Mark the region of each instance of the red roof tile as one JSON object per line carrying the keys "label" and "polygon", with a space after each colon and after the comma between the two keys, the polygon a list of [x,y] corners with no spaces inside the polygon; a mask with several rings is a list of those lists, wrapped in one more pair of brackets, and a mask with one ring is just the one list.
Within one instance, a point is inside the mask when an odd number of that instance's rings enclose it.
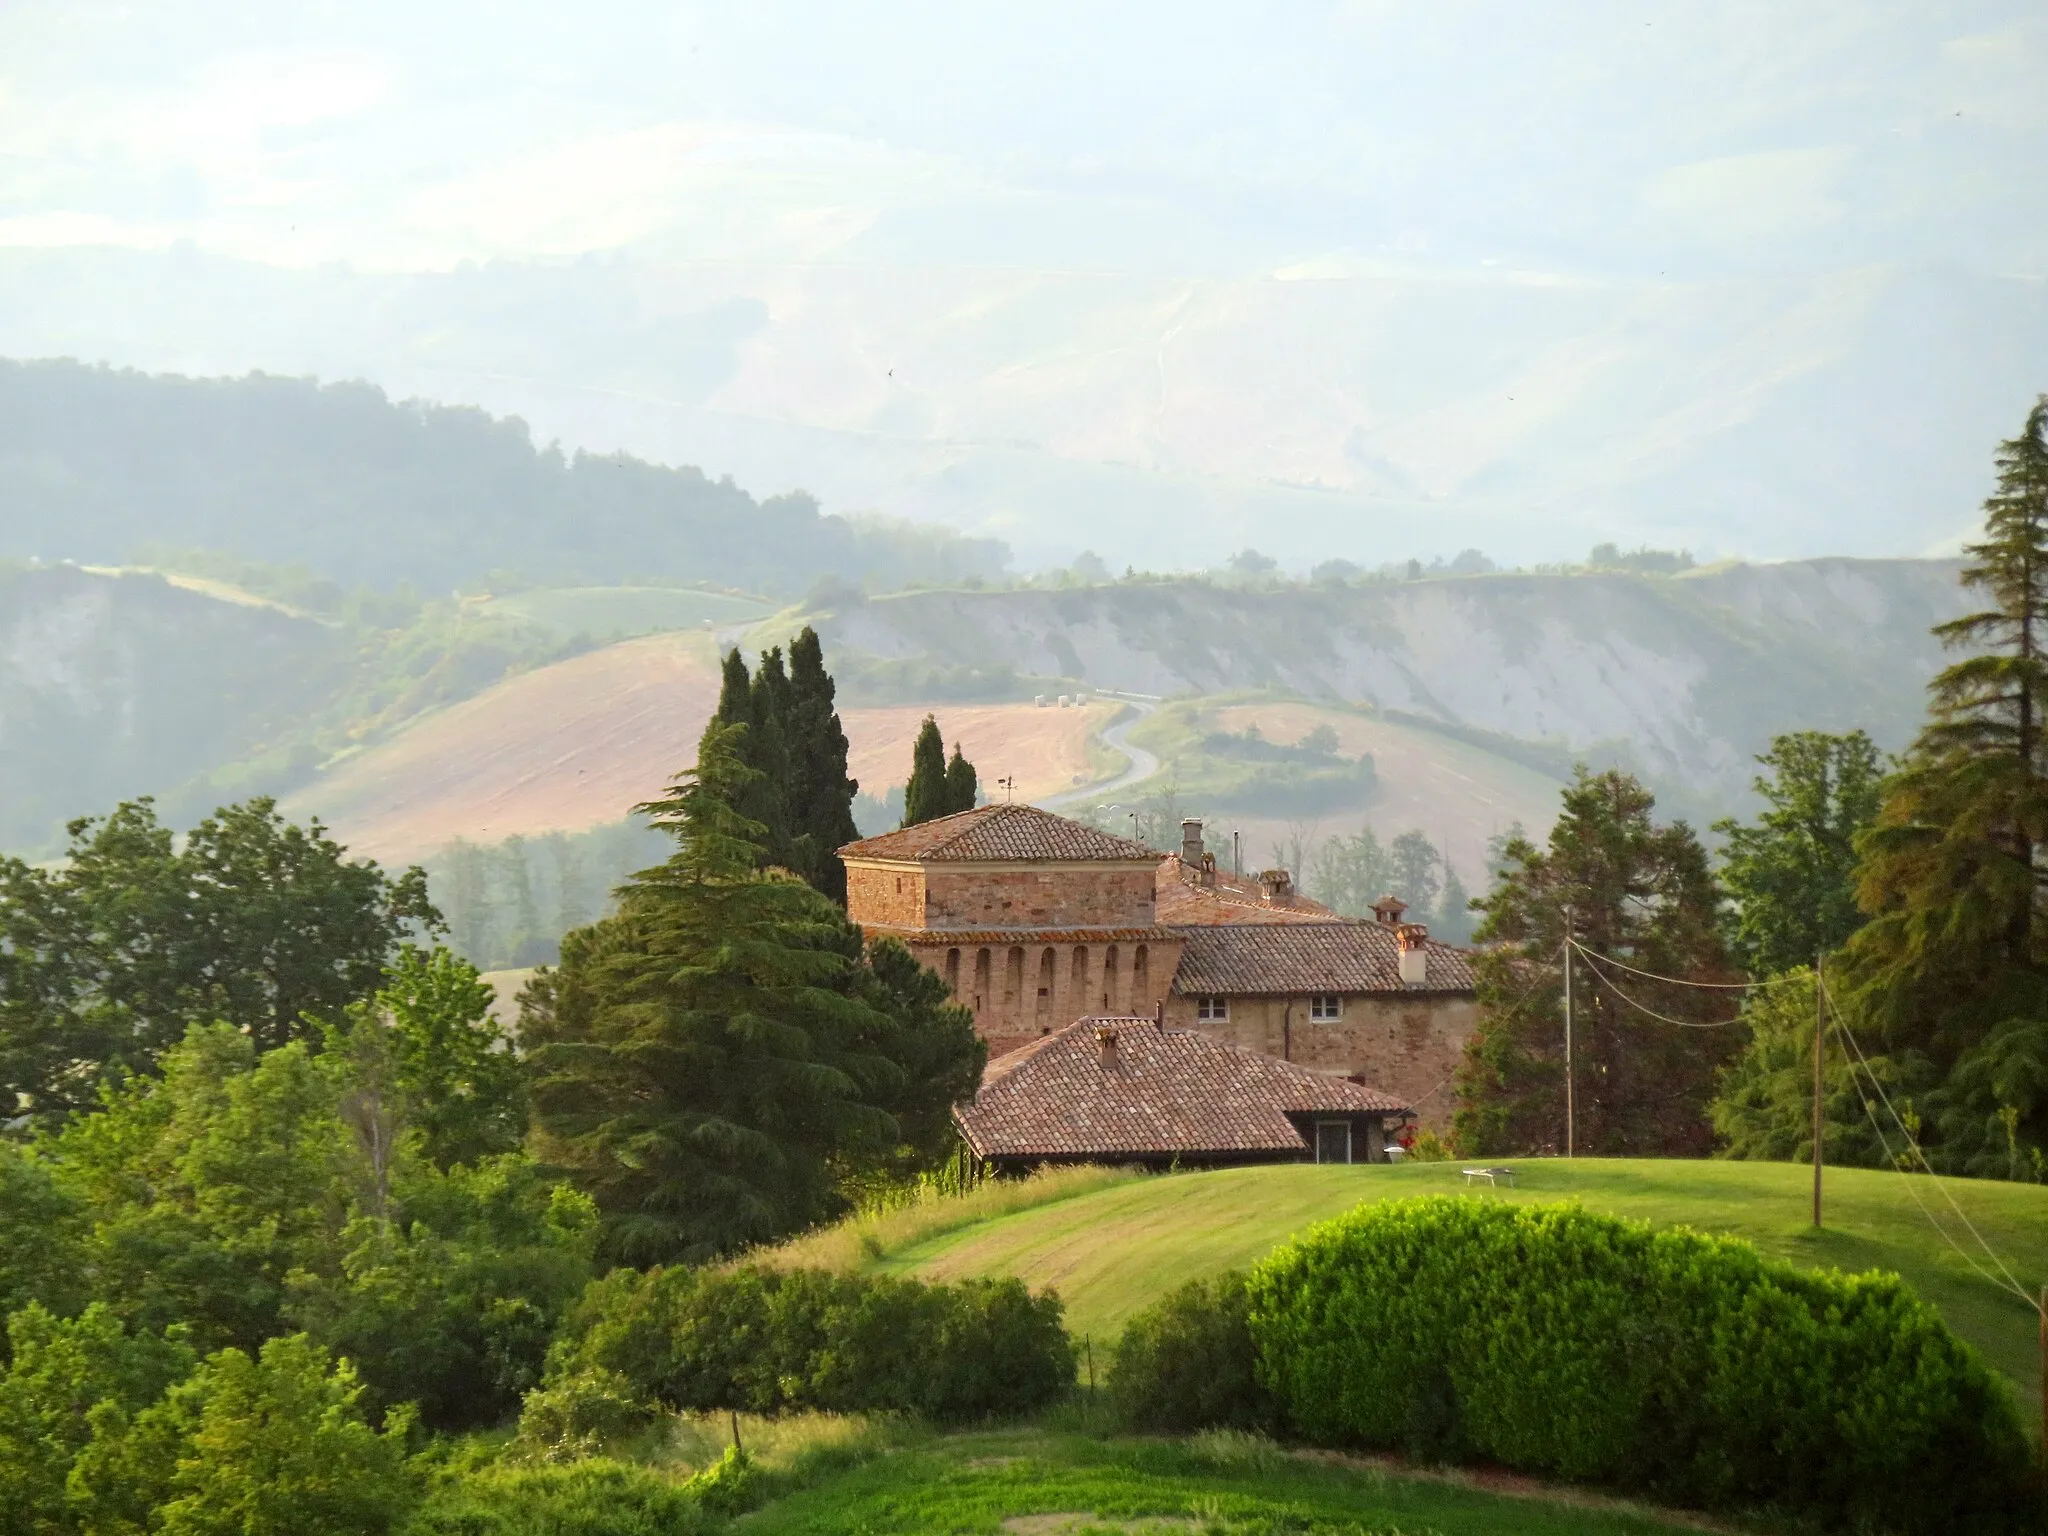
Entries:
{"label": "red roof tile", "polygon": [[1286,905],[1267,905],[1256,880],[1217,870],[1212,885],[1203,885],[1197,872],[1177,855],[1168,855],[1160,864],[1155,884],[1157,920],[1162,924],[1183,925],[1330,923],[1348,921],[1324,906],[1296,892]]}
{"label": "red roof tile", "polygon": [[1401,981],[1394,929],[1377,922],[1346,921],[1279,925],[1228,925],[1184,927],[1178,930],[1185,940],[1172,989],[1178,995],[1274,995],[1471,992],[1475,985],[1467,952],[1431,939],[1425,942],[1427,980],[1410,986]]}
{"label": "red roof tile", "polygon": [[842,858],[914,861],[1065,861],[1152,862],[1160,857],[1156,849],[1103,832],[1029,805],[1005,803],[989,805],[851,843],[838,850]]}
{"label": "red roof tile", "polygon": [[[1160,1029],[1151,1018],[1090,1018],[1075,1023],[991,1062],[975,1102],[955,1107],[954,1119],[975,1155],[985,1158],[1119,1158],[1304,1152],[1307,1146],[1289,1113],[1405,1113],[1408,1107],[1383,1092],[1331,1077],[1195,1032]],[[1114,1060],[1105,1065],[1098,1029],[1115,1031]]]}

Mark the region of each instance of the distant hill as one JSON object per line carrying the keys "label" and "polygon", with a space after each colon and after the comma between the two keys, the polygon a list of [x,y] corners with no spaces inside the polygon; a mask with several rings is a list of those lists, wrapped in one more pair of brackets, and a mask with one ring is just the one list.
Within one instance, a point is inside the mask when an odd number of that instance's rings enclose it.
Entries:
{"label": "distant hill", "polygon": [[174,800],[183,786],[287,733],[310,705],[341,687],[353,661],[341,631],[267,606],[229,601],[149,575],[104,576],[72,568],[30,569],[0,566],[0,849],[43,848],[69,818],[110,809],[120,798],[150,793]]}
{"label": "distant hill", "polygon": [[1924,713],[1924,685],[1943,659],[1929,627],[1962,610],[1954,562],[1830,559],[1703,569],[1671,578],[1602,573],[1512,574],[1323,586],[1233,587],[1196,581],[1135,582],[1061,590],[911,593],[844,605],[816,620],[849,677],[875,675],[908,689],[918,676],[1047,674],[1096,687],[1165,696],[1251,689],[1354,703],[1464,739],[1557,778],[1578,758],[1633,766],[1659,785],[1678,809],[1715,815],[1743,801],[1756,753],[1783,730],[1864,728],[1890,749],[1905,744]]}
{"label": "distant hill", "polygon": [[536,447],[524,422],[471,409],[392,401],[374,386],[254,375],[237,379],[193,379],[53,362],[0,362],[0,555],[117,564],[148,544],[217,550],[278,564],[300,564],[345,584],[412,585],[435,594],[503,569],[554,584],[697,580],[792,597],[826,575],[893,588],[915,578],[952,580],[1001,572],[1008,555],[1001,543],[893,521],[829,517],[801,490],[757,500],[730,480],[633,459]]}

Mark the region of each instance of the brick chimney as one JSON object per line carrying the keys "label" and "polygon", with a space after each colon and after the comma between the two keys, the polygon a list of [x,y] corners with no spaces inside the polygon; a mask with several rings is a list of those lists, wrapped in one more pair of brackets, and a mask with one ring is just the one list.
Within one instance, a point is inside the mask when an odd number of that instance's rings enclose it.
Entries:
{"label": "brick chimney", "polygon": [[1398,898],[1388,893],[1373,904],[1373,910],[1378,922],[1387,926],[1399,926],[1407,905]]}
{"label": "brick chimney", "polygon": [[1106,1025],[1096,1027],[1095,1036],[1098,1047],[1099,1065],[1103,1071],[1115,1071],[1119,1065],[1118,1042],[1118,1033],[1114,1027]]}
{"label": "brick chimney", "polygon": [[1180,857],[1185,864],[1196,869],[1201,867],[1204,855],[1203,824],[1202,820],[1190,818],[1181,822],[1182,841]]}
{"label": "brick chimney", "polygon": [[1405,985],[1425,984],[1428,978],[1427,929],[1423,924],[1399,924],[1394,931],[1398,953],[1400,981]]}
{"label": "brick chimney", "polygon": [[1263,870],[1258,877],[1264,904],[1271,906],[1285,906],[1291,903],[1293,891],[1291,873],[1283,868]]}

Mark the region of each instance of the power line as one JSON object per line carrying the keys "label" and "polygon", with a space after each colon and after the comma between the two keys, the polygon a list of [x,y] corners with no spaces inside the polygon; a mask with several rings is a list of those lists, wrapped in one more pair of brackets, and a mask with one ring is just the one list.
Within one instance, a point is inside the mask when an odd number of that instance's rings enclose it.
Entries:
{"label": "power line", "polygon": [[[1882,1082],[1832,999],[1828,996],[1829,1011],[1835,1028],[1848,1045],[1878,1094],[1879,1099],[1898,1127],[1906,1145],[1967,1230],[2003,1275],[2006,1285],[2030,1307],[2037,1307],[2034,1297],[2022,1287],[2005,1263],[1957,1202],[1926,1157],[1924,1151],[1891,1102]],[[1880,1132],[1880,1140],[1890,1157],[1889,1145]],[[1937,1229],[1948,1235],[1936,1222]]]}
{"label": "power line", "polygon": [[[1657,1011],[1631,997],[1600,970],[1596,960],[1601,958],[1573,940],[1571,947],[1588,960],[1590,969],[1596,980],[1622,1002],[1652,1018],[1678,1027],[1700,1029],[1717,1029],[1730,1027],[1741,1022],[1739,1018],[1721,1021],[1698,1021],[1681,1019]],[[1638,974],[1660,981],[1677,979],[1662,977],[1628,966]]]}
{"label": "power line", "polygon": [[1799,979],[1790,973],[1758,980],[1729,983],[1708,983],[1661,975],[1633,966],[1610,955],[1597,954],[1574,941],[1574,947],[1589,959],[1612,965],[1652,980],[1699,989],[1716,990],[1751,990],[1794,982]]}

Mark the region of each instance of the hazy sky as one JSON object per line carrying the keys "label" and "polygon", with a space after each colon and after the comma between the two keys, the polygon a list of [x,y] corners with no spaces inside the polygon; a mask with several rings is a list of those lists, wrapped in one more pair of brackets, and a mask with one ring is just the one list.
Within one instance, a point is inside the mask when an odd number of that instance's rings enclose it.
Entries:
{"label": "hazy sky", "polygon": [[[392,386],[523,410],[543,432],[670,457],[724,453],[762,491],[804,481],[828,500],[996,528],[1051,558],[1089,532],[1059,522],[1060,493],[1105,506],[1101,465],[1146,478],[1152,518],[1182,484],[1223,510],[1203,538],[1238,539],[1253,486],[1445,502],[1444,539],[1545,552],[1593,533],[1703,538],[1700,510],[1660,518],[1653,492],[1603,502],[1587,481],[1590,447],[1561,469],[1468,404],[1390,389],[1433,351],[1426,338],[1388,351],[1357,308],[1392,282],[1460,281],[1476,295],[1440,333],[1472,400],[1509,400],[1515,379],[1589,368],[1667,311],[1645,294],[1773,293],[1806,314],[1836,275],[1921,269],[2037,289],[2048,259],[2048,5],[1857,0],[1671,5],[1370,0],[1314,5],[551,4],[422,0],[300,5],[7,0],[0,13],[0,274],[0,352],[64,350],[147,366],[357,371]],[[358,325],[335,283],[473,269],[578,273],[492,322],[529,338],[517,367],[461,339],[460,303],[418,300],[388,333]],[[1644,387],[1583,388],[1557,407],[1582,445],[1618,432],[1638,458],[1765,390],[1746,422],[1766,430],[1783,375],[1871,347],[1868,316],[1812,349],[1676,403],[1655,423],[1612,415]],[[191,296],[142,267],[81,266],[95,247],[167,250],[303,274],[236,302],[230,266],[206,279],[224,319],[195,340]],[[1895,553],[1952,536],[1971,499],[1959,482],[1917,529],[1909,507],[1875,533],[1829,510],[1768,554],[1864,543]],[[1491,281],[1594,286],[1614,297],[1571,320],[1488,319],[1505,301]],[[1705,379],[1710,317],[1630,355],[1630,378]],[[677,322],[756,305],[682,385],[659,371]],[[1290,337],[1257,286],[1292,277],[1351,284],[1350,297]],[[1302,447],[1228,381],[1294,378],[1318,424]],[[636,306],[600,364],[575,342],[593,297],[632,290]],[[1086,493],[1010,487],[997,448],[1079,467]],[[1356,347],[1295,362],[1302,335],[1357,324]],[[1198,360],[1170,351],[1187,326],[1230,339]],[[1091,434],[1048,413],[1055,400],[1120,426]],[[943,370],[916,361],[972,332],[975,345]],[[1997,391],[2014,423],[2027,403],[2016,377]],[[874,381],[821,383],[842,356]],[[1341,540],[1348,513],[1315,524],[1314,540]],[[1781,331],[1762,297],[1743,323]],[[877,338],[874,307],[899,315]]]}

